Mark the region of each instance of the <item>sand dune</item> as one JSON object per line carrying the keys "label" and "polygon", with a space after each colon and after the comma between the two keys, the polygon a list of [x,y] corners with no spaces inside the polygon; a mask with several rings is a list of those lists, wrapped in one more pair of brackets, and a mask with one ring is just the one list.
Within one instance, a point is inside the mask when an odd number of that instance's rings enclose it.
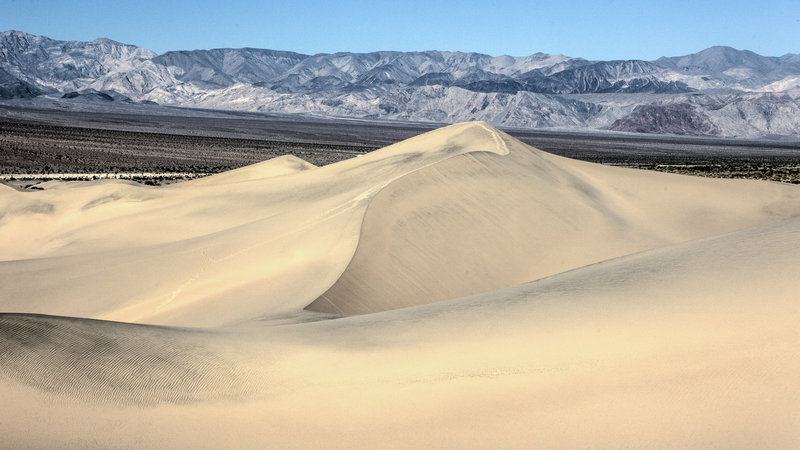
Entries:
{"label": "sand dune", "polygon": [[309,307],[313,310],[347,314],[361,314],[421,304],[508,287],[617,256],[766,223],[797,215],[800,210],[800,198],[795,186],[694,178],[603,166],[558,157],[531,148],[507,135],[499,135],[510,154],[469,153],[432,165],[401,178],[384,188],[370,203],[364,219],[357,251],[340,280]]}
{"label": "sand dune", "polygon": [[280,176],[289,175],[316,168],[313,164],[292,155],[285,155],[256,164],[224,172],[211,177],[200,178],[184,182],[180,187],[185,188],[189,186],[210,185],[217,186],[224,184],[246,181],[252,181]]}
{"label": "sand dune", "polygon": [[3,217],[0,247],[0,305],[8,312],[28,312],[176,325],[216,326],[253,320],[267,316],[301,310],[328,289],[343,272],[356,247],[363,213],[370,199],[389,182],[421,168],[465,152],[501,151],[492,132],[480,126],[453,126],[434,136],[422,135],[366,156],[325,167],[276,176],[273,163],[257,164],[220,177],[164,187],[151,187],[109,182],[68,185],[60,189],[31,192],[4,191],[0,204]]}
{"label": "sand dune", "polygon": [[340,164],[315,168],[289,157],[186,183],[156,188],[117,182],[60,184],[39,193],[0,189],[0,333],[0,437],[9,446],[86,446],[477,447],[500,446],[795,447],[800,445],[800,356],[798,256],[800,252],[800,188],[776,183],[704,179],[607,167],[564,159],[535,150],[482,123],[453,125]]}

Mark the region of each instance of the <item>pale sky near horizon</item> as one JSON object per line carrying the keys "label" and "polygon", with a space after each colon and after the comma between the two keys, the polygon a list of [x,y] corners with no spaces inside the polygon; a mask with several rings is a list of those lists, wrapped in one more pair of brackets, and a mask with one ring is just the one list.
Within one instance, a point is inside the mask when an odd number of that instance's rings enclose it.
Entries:
{"label": "pale sky near horizon", "polygon": [[269,1],[188,1],[148,0],[121,2],[90,0],[59,1],[37,0],[0,0],[0,31],[14,29],[62,40],[90,40],[103,37],[148,48],[156,52],[227,47],[252,47],[294,51],[309,54],[341,51],[364,52],[380,50],[454,50],[520,56],[541,52],[596,59],[651,59],[693,53],[714,45],[724,45],[751,50],[768,57],[800,52],[800,0],[766,0],[759,2],[733,0],[623,1],[520,1],[516,0],[408,1],[387,2],[350,0],[327,2],[319,0]]}

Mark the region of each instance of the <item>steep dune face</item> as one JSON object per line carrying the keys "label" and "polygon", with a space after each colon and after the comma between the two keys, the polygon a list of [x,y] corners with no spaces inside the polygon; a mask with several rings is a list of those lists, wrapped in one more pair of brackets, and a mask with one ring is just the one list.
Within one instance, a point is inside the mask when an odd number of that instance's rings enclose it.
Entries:
{"label": "steep dune face", "polygon": [[218,326],[301,310],[329,288],[345,269],[357,245],[362,216],[371,198],[391,181],[464,152],[507,152],[486,125],[463,124],[420,136],[355,159],[312,170],[295,158],[283,158],[192,182],[155,188],[119,182],[71,183],[37,192],[0,191],[0,303],[7,312],[29,312],[175,325]]}
{"label": "steep dune face", "polygon": [[362,314],[428,303],[508,287],[592,263],[664,245],[705,237],[766,223],[800,214],[800,197],[795,187],[774,184],[704,179],[608,167],[565,159],[539,151],[495,130],[496,135],[510,151],[507,155],[484,153],[460,155],[402,177],[385,188],[369,203],[355,255],[335,285],[309,306],[310,310],[343,314]]}
{"label": "steep dune face", "polygon": [[456,125],[431,132],[358,158],[317,169],[295,157],[284,157],[195,181],[162,187],[147,187],[128,182],[60,183],[39,192],[0,191],[0,293],[4,310],[188,326],[221,326],[295,313],[302,310],[339,314],[361,314],[422,304],[504,288],[621,255],[765,223],[800,214],[800,201],[796,188],[777,184],[701,179],[607,167],[565,159],[538,151],[481,122]]}
{"label": "steep dune face", "polygon": [[114,181],[55,184],[40,192],[0,191],[0,294],[4,310],[190,326],[221,326],[307,310],[335,314],[361,314],[428,303],[500,289],[625,254],[771,222],[800,214],[800,198],[795,187],[776,184],[702,179],[614,168],[565,159],[533,149],[482,122],[445,127],[358,158],[318,169],[294,157],[284,157],[191,182],[156,188]]}

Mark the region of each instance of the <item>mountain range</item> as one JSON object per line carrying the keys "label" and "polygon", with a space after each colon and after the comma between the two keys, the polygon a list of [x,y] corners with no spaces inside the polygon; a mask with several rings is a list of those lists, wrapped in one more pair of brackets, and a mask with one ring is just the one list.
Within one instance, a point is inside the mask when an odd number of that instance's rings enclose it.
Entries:
{"label": "mountain range", "polygon": [[445,122],[483,120],[498,126],[533,128],[582,128],[637,132],[736,137],[800,136],[800,53],[771,57],[728,47],[711,47],[698,53],[649,61],[637,60],[596,61],[541,53],[520,57],[442,51],[306,54],[254,48],[171,51],[159,55],[144,48],[103,39],[88,42],[55,40],[18,31],[0,32],[0,99],[45,97],[65,102],[119,102],[154,103],[194,108],[306,114],[361,118]]}

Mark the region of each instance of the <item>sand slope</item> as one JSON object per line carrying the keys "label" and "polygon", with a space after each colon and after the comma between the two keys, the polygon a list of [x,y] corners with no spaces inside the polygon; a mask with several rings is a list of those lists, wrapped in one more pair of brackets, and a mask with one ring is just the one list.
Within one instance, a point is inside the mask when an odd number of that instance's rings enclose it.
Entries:
{"label": "sand slope", "polygon": [[0,305],[5,311],[53,314],[172,325],[219,326],[296,313],[309,304],[309,310],[338,314],[369,313],[495,290],[625,254],[774,221],[800,213],[800,197],[795,187],[776,184],[702,179],[613,168],[573,161],[540,152],[480,122],[444,128],[353,160],[316,169],[295,158],[284,157],[196,181],[157,188],[122,182],[63,183],[41,192],[0,191]]}
{"label": "sand slope", "polygon": [[506,135],[499,135],[510,154],[469,153],[423,168],[390,184],[370,202],[362,227],[357,251],[340,280],[309,307],[313,310],[347,314],[360,314],[421,304],[508,287],[617,256],[766,223],[797,215],[800,210],[800,199],[796,186],[688,177],[603,166],[558,157],[534,149]]}
{"label": "sand slope", "polygon": [[294,171],[276,177],[276,171],[285,173],[286,160],[270,161],[194,182],[156,188],[116,182],[74,183],[39,192],[18,192],[11,189],[0,190],[0,306],[6,311],[54,314],[151,323],[203,326],[217,326],[300,310],[328,289],[344,270],[357,245],[362,216],[370,199],[392,180],[464,152],[506,152],[498,145],[493,131],[482,125],[460,125],[399,143],[369,155],[319,169]]}
{"label": "sand slope", "polygon": [[[263,163],[229,174],[158,189],[119,183],[72,184],[34,193],[0,190],[0,251],[0,438],[8,446],[269,447],[797,447],[800,443],[800,334],[800,280],[800,188],[775,183],[701,179],[599,166],[543,154],[481,123],[451,126],[344,163],[314,169],[292,160]],[[324,312],[359,314],[331,320]],[[85,211],[85,204],[108,197],[115,197]]]}
{"label": "sand slope", "polygon": [[[800,221],[795,220],[612,260],[506,290],[418,307],[321,322],[224,333],[147,327],[46,317],[4,315],[0,324],[6,342],[20,342],[2,354],[0,393],[20,408],[2,418],[21,443],[38,407],[44,409],[55,391],[64,409],[50,410],[44,435],[57,441],[114,443],[148,429],[140,444],[225,445],[231,435],[241,444],[403,446],[430,444],[458,446],[521,445],[532,443],[548,446],[797,446],[800,421],[800,370],[796,268],[796,256],[800,250]],[[146,362],[153,383],[143,382],[136,371],[122,370],[135,361]],[[103,340],[102,352],[91,350],[95,340]],[[41,358],[53,353],[74,358]]]}

